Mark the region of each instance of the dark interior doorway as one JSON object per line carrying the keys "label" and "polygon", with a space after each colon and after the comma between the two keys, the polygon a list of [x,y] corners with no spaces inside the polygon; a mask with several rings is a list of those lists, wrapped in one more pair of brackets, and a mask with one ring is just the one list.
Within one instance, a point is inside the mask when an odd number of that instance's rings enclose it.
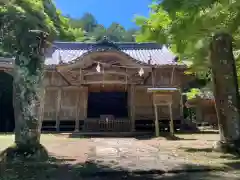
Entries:
{"label": "dark interior doorway", "polygon": [[13,105],[13,99],[12,94],[13,96],[13,77],[9,74],[5,72],[1,71],[0,72],[0,132],[13,132],[15,128],[14,112]]}
{"label": "dark interior doorway", "polygon": [[121,118],[128,117],[128,110],[127,103],[128,101],[127,92],[89,92],[88,101],[88,117],[91,118],[99,118],[101,114],[102,115],[112,115],[116,118]]}

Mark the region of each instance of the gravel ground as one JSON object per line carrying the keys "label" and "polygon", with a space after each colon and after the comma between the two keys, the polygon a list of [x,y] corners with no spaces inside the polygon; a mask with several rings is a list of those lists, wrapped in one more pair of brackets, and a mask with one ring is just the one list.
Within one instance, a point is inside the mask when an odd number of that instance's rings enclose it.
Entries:
{"label": "gravel ground", "polygon": [[[42,180],[77,180],[81,179],[86,180],[103,180],[114,179],[118,180],[122,179],[137,180],[164,179],[169,180],[178,179],[185,180],[189,179],[204,180],[222,180],[226,179],[231,180],[239,179],[240,173],[237,166],[231,171],[222,172],[220,171],[209,171],[210,165],[231,163],[230,156],[214,153],[209,151],[209,149],[218,136],[206,135],[197,135],[183,136],[179,141],[168,141],[163,138],[148,139],[144,140],[139,140],[132,138],[69,138],[68,135],[43,135],[42,139],[42,143],[54,158],[54,162],[48,163],[41,165],[35,162],[32,164],[20,164],[17,166],[8,166],[5,172],[0,175],[0,180],[19,180],[23,179]],[[0,136],[1,143],[0,150],[5,148],[11,144],[12,136]],[[205,163],[212,160],[215,163]]]}

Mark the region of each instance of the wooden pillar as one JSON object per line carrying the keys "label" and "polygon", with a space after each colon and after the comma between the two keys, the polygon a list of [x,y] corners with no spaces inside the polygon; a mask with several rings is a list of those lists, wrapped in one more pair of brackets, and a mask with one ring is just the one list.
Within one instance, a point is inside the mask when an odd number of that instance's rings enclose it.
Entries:
{"label": "wooden pillar", "polygon": [[84,88],[84,90],[82,92],[82,97],[84,102],[83,105],[83,116],[85,120],[87,118],[87,114],[88,102],[88,88]]}
{"label": "wooden pillar", "polygon": [[153,67],[152,70],[152,87],[155,87],[155,83],[156,79],[155,81],[156,74],[156,71]]}
{"label": "wooden pillar", "polygon": [[158,107],[155,103],[154,105],[155,119],[155,133],[156,137],[159,137],[159,127],[158,114]]}
{"label": "wooden pillar", "polygon": [[53,71],[49,72],[51,73],[50,81],[50,85],[54,85],[54,75],[55,75]]}
{"label": "wooden pillar", "polygon": [[77,93],[77,98],[75,107],[76,111],[75,122],[75,132],[79,132],[79,119],[80,105],[80,100],[81,94],[82,92],[78,90]]}
{"label": "wooden pillar", "polygon": [[173,136],[174,134],[174,127],[173,118],[172,107],[172,103],[171,103],[167,106],[169,106],[170,120],[170,132]]}
{"label": "wooden pillar", "polygon": [[130,98],[131,96],[130,101],[130,112],[131,110],[130,114],[131,126],[131,131],[134,132],[135,130],[135,96],[136,86],[132,84],[131,86],[130,84]]}
{"label": "wooden pillar", "polygon": [[85,120],[83,129],[84,131],[88,130],[87,124],[88,125],[86,121],[88,114],[87,115],[88,101],[88,88],[86,87],[84,87],[81,93],[82,101],[81,99],[82,103],[82,115],[84,122]]}
{"label": "wooden pillar", "polygon": [[60,86],[57,91],[57,100],[56,115],[56,131],[60,131],[60,114],[61,108],[62,94],[62,89]]}

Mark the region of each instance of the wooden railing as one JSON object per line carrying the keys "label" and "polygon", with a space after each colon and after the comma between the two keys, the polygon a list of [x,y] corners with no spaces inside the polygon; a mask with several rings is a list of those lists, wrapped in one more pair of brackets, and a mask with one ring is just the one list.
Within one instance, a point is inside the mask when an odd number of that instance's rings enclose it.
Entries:
{"label": "wooden railing", "polygon": [[128,119],[109,119],[105,120],[101,119],[86,119],[84,122],[84,131],[99,132],[129,132],[131,129],[131,121]]}

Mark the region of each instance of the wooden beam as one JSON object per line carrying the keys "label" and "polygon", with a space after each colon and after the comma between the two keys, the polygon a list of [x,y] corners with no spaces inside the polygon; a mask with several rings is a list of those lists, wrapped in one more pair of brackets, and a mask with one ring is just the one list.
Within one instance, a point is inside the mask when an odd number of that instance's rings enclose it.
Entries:
{"label": "wooden beam", "polygon": [[[126,82],[124,81],[119,81],[117,80],[113,81],[109,81],[105,80],[104,79],[104,84],[126,84]],[[102,84],[103,82],[103,81],[84,81],[83,85],[84,84]]]}
{"label": "wooden beam", "polygon": [[171,75],[171,80],[170,84],[173,85],[175,73],[175,67],[174,65]]}
{"label": "wooden beam", "polygon": [[159,137],[159,128],[158,115],[158,105],[154,104],[155,120],[155,133],[156,137]]}
{"label": "wooden beam", "polygon": [[60,129],[60,114],[61,108],[62,94],[62,88],[59,87],[57,91],[57,100],[56,104],[57,102],[56,106],[57,104],[56,111],[56,131],[58,131],[59,133]]}
{"label": "wooden beam", "polygon": [[84,76],[88,76],[102,74],[100,75],[105,74],[113,74],[117,75],[128,76],[129,78],[130,75],[124,72],[110,71],[103,71],[105,72],[102,71],[100,72],[90,72],[84,73]]}
{"label": "wooden beam", "polygon": [[79,86],[45,86],[45,89],[48,90],[56,90],[60,88],[65,89],[63,90],[67,89],[65,90],[70,89],[77,89],[75,90],[79,89],[83,89],[83,87]]}
{"label": "wooden beam", "polygon": [[83,110],[84,108],[83,115],[85,120],[87,118],[87,114],[88,102],[88,88],[84,88],[84,90],[82,92],[82,96],[84,103],[84,105]]}
{"label": "wooden beam", "polygon": [[[125,91],[128,91],[128,78],[130,77],[126,76],[125,77],[125,89],[124,87]],[[128,74],[127,71],[127,69],[124,69],[125,73]]]}
{"label": "wooden beam", "polygon": [[148,75],[144,80],[143,84],[146,84],[150,77],[151,77],[152,73],[150,72],[149,71]]}
{"label": "wooden beam", "polygon": [[95,63],[91,64],[88,66],[81,69],[85,70],[90,70],[96,66],[98,65]]}
{"label": "wooden beam", "polygon": [[90,60],[92,64],[91,58],[89,53],[86,58],[86,56],[84,57],[82,57],[82,56],[75,59],[75,63],[60,65],[57,66],[57,69],[63,72],[64,71],[66,71],[74,69],[85,66],[87,65],[87,67],[89,63],[90,65]]}
{"label": "wooden beam", "polygon": [[[105,71],[114,71],[117,72],[115,71],[119,72],[123,72],[124,73],[127,68],[125,67],[114,67],[102,66],[100,67],[105,69]],[[83,69],[84,74],[85,73],[90,72],[96,72],[96,69],[97,65],[94,65],[96,66],[91,68],[93,69]],[[75,71],[77,70],[72,70]]]}
{"label": "wooden beam", "polygon": [[51,73],[50,82],[51,85],[54,85],[54,72],[52,71],[53,72],[49,72]]}
{"label": "wooden beam", "polygon": [[75,132],[79,132],[79,114],[80,106],[79,108],[80,104],[80,95],[81,91],[78,91],[77,94],[77,98],[75,107],[76,111],[76,114],[75,119],[76,117],[75,122]]}
{"label": "wooden beam", "polygon": [[130,106],[131,106],[130,108],[131,112],[130,114],[131,118],[130,116],[131,124],[131,131],[134,132],[135,130],[135,94],[136,90],[135,85],[131,84],[133,85],[130,85],[130,98],[131,96],[130,101]]}
{"label": "wooden beam", "polygon": [[155,87],[156,81],[156,77],[155,79],[156,75],[156,72],[154,68],[152,68],[152,87]]}
{"label": "wooden beam", "polygon": [[71,84],[69,80],[68,82],[68,80],[61,72],[56,70],[55,72],[57,72],[62,79],[67,83],[67,85],[71,86],[73,84]]}
{"label": "wooden beam", "polygon": [[80,80],[81,84],[84,80],[84,77],[82,69],[79,69],[79,72],[80,76],[79,74]]}
{"label": "wooden beam", "polygon": [[172,104],[173,103],[169,104],[169,108],[170,118],[170,131],[171,135],[174,135],[174,128],[173,117],[172,108]]}

